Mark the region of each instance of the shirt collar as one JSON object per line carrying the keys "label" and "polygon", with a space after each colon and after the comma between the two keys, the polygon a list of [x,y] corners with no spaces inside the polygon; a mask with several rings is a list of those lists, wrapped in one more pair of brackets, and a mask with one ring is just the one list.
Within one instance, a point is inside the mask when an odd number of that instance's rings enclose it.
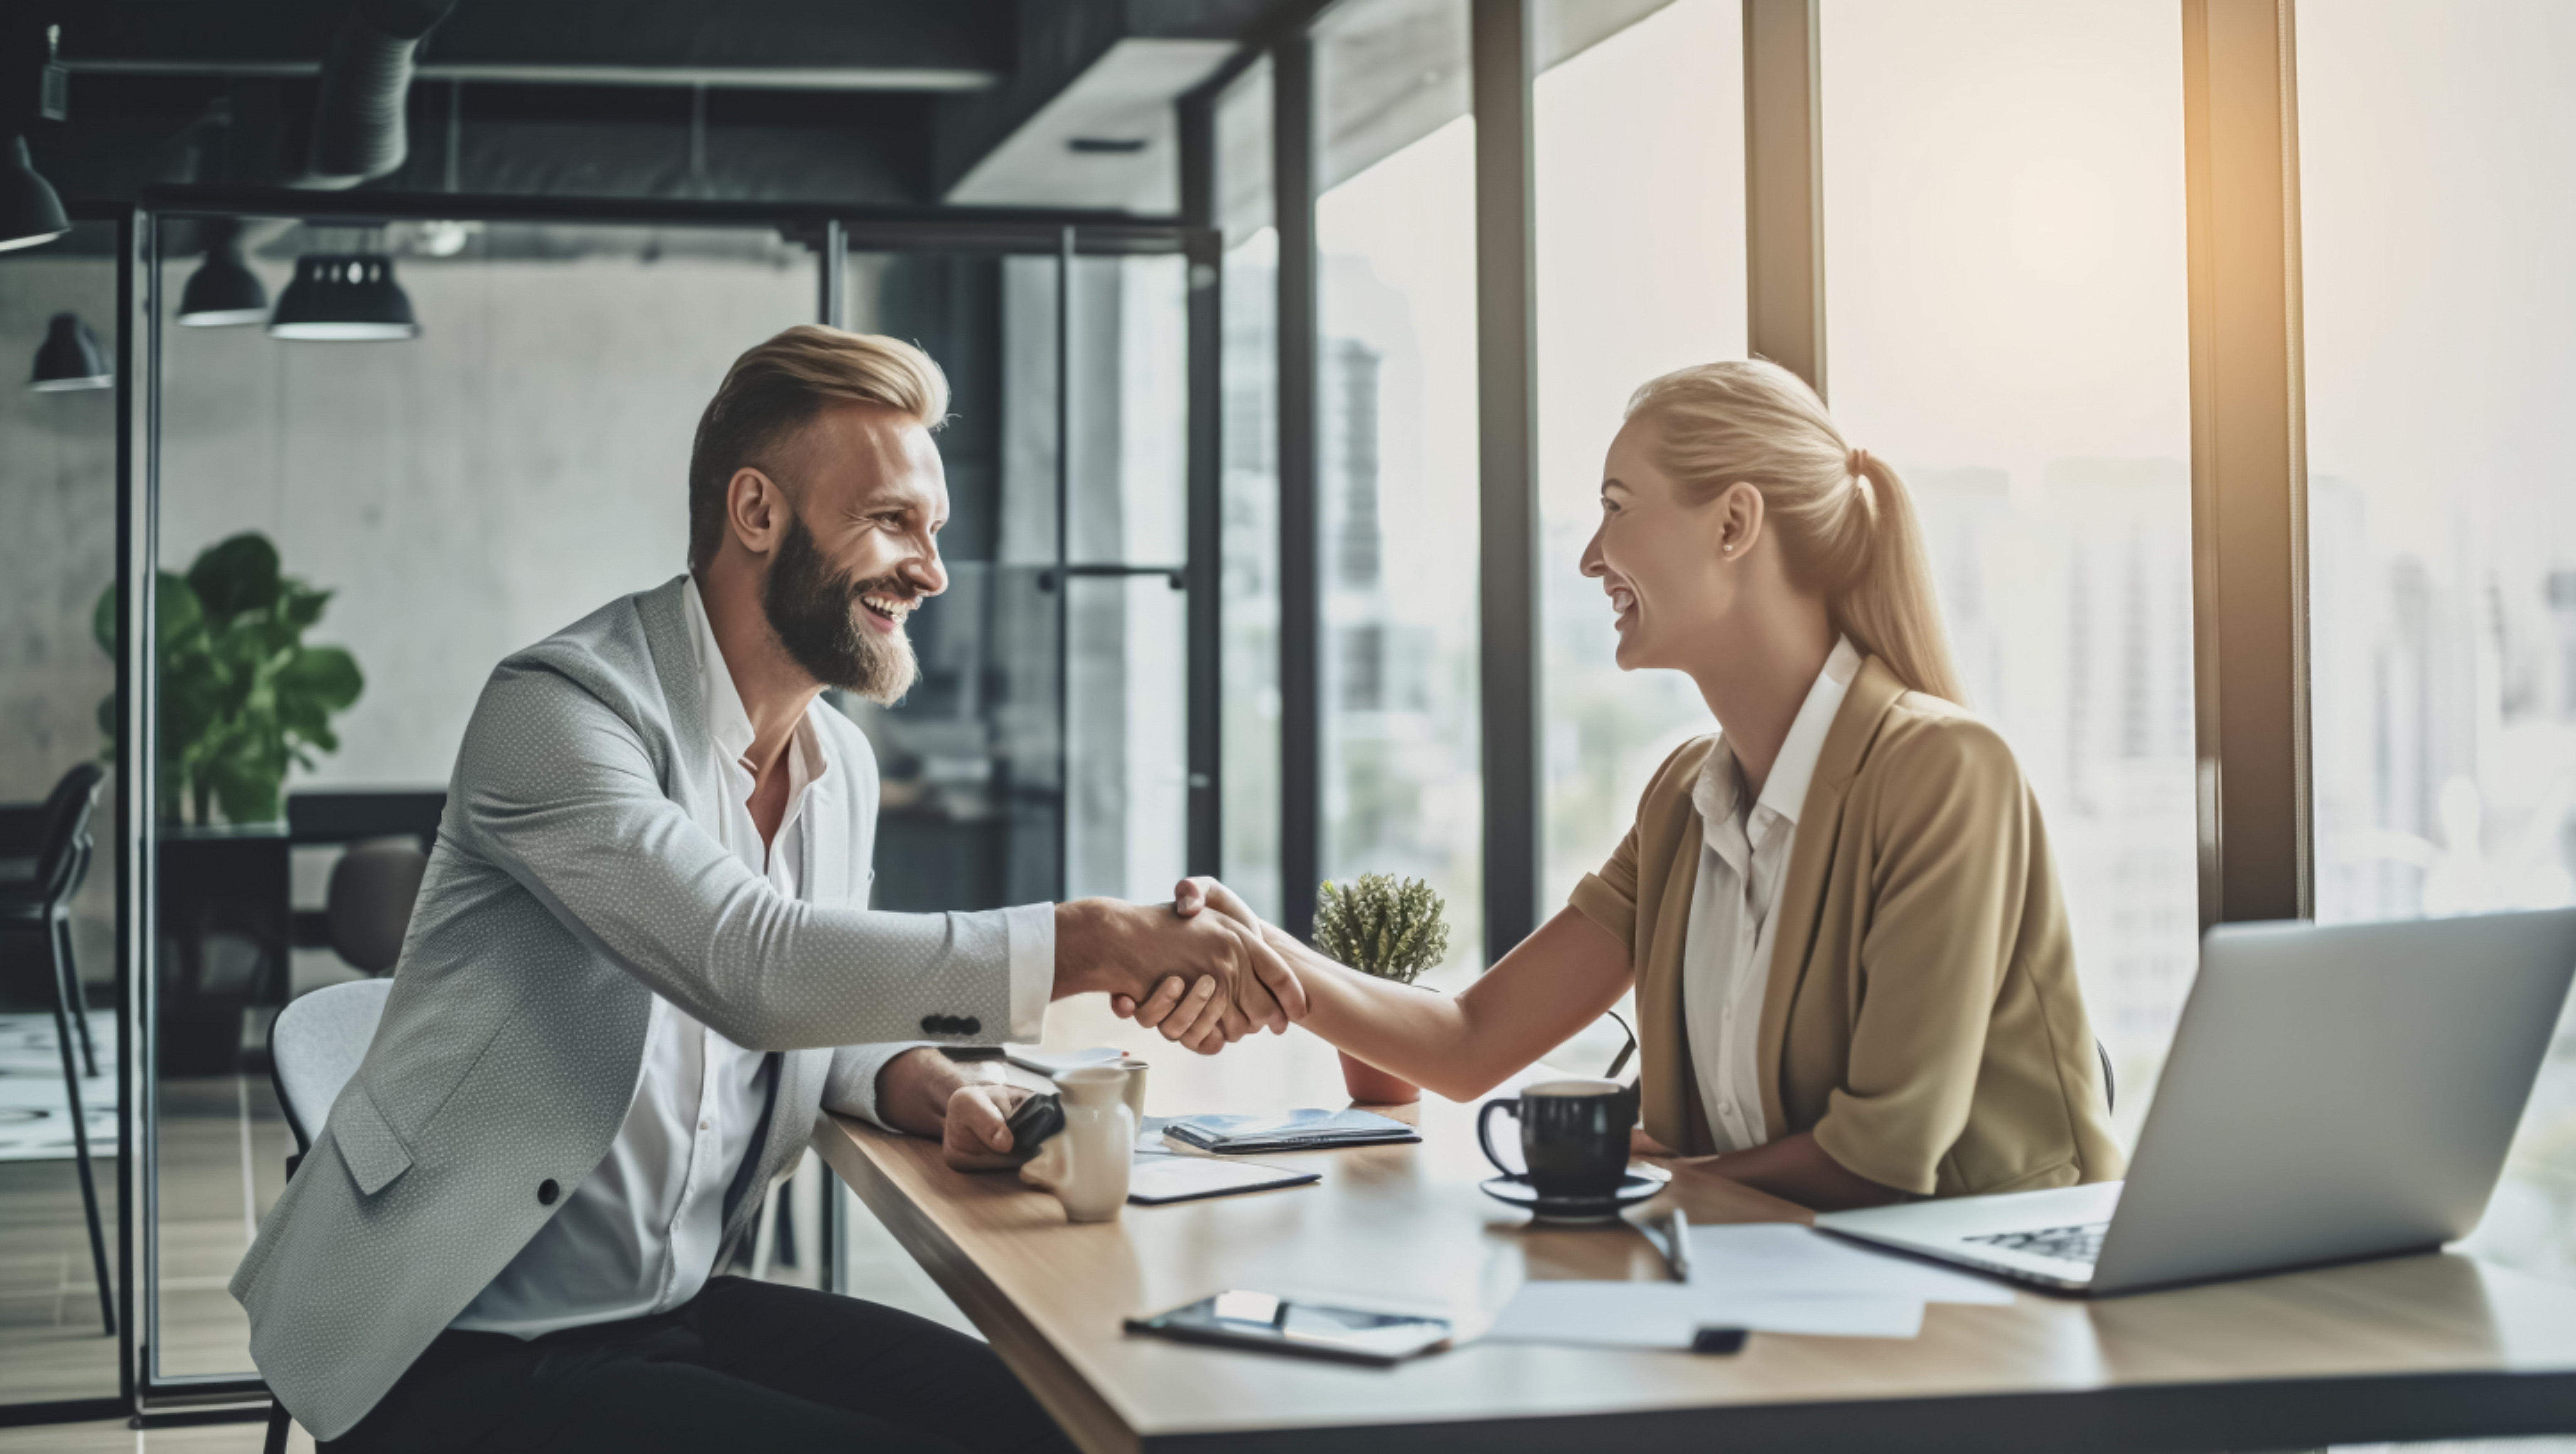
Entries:
{"label": "shirt collar", "polygon": [[[704,607],[699,589],[693,577],[684,582],[683,595],[693,651],[698,667],[702,698],[707,704],[711,736],[723,762],[741,765],[756,736]],[[827,769],[811,719],[801,720],[789,744],[792,789],[821,778]]]}
{"label": "shirt collar", "polygon": [[[1802,704],[1755,805],[1757,810],[1767,810],[1794,826],[1834,719],[1862,663],[1862,657],[1845,636],[1840,637]],[[1731,747],[1721,738],[1718,751],[1712,752],[1692,790],[1693,802],[1702,819],[1704,834],[1714,834],[1717,826],[1734,817],[1740,797],[1741,771]]]}

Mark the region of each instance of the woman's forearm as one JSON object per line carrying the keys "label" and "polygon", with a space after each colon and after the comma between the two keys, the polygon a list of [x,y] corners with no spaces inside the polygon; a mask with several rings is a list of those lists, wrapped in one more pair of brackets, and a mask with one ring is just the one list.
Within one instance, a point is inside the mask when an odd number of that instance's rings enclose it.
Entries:
{"label": "woman's forearm", "polygon": [[1624,943],[1570,909],[1558,914],[1458,995],[1445,995],[1374,978],[1338,964],[1274,926],[1265,926],[1266,941],[1286,959],[1306,990],[1309,1008],[1301,1024],[1352,1055],[1456,1101],[1474,1099],[1556,1047],[1616,1003],[1632,981]]}
{"label": "woman's forearm", "polygon": [[1455,1100],[1472,1099],[1510,1073],[1510,1066],[1486,1075],[1458,999],[1359,973],[1328,958],[1277,927],[1265,925],[1267,942],[1288,961],[1306,990],[1309,1011],[1300,1024],[1328,1042],[1362,1060]]}

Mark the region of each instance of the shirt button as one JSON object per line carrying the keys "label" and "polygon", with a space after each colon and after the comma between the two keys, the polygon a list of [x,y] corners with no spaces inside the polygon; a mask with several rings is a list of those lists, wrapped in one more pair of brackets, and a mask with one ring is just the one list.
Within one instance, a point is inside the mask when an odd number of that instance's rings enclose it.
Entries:
{"label": "shirt button", "polygon": [[711,1129],[711,1120],[707,1119],[702,1119],[699,1124],[698,1129],[703,1132],[707,1131]]}

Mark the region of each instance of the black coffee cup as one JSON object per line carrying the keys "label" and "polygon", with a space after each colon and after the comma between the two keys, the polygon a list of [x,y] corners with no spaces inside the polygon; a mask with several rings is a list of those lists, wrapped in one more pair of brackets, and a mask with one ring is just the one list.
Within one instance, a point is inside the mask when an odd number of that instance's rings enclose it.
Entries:
{"label": "black coffee cup", "polygon": [[1512,1112],[1519,1122],[1527,1179],[1540,1195],[1550,1197],[1607,1197],[1619,1186],[1629,1159],[1630,1133],[1638,1107],[1635,1089],[1611,1080],[1563,1079],[1527,1085],[1518,1098],[1487,1101],[1478,1117],[1478,1138],[1485,1155],[1502,1171],[1512,1169],[1497,1155],[1489,1134],[1493,1115]]}

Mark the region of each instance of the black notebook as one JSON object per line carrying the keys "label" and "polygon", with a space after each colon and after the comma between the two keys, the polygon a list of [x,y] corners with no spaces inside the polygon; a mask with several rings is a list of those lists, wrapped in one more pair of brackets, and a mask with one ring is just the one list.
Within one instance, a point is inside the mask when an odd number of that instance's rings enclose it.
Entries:
{"label": "black notebook", "polygon": [[1364,1110],[1303,1109],[1259,1115],[1207,1115],[1175,1118],[1161,1126],[1164,1134],[1185,1144],[1219,1154],[1239,1154],[1413,1142],[1422,1139],[1412,1126]]}

